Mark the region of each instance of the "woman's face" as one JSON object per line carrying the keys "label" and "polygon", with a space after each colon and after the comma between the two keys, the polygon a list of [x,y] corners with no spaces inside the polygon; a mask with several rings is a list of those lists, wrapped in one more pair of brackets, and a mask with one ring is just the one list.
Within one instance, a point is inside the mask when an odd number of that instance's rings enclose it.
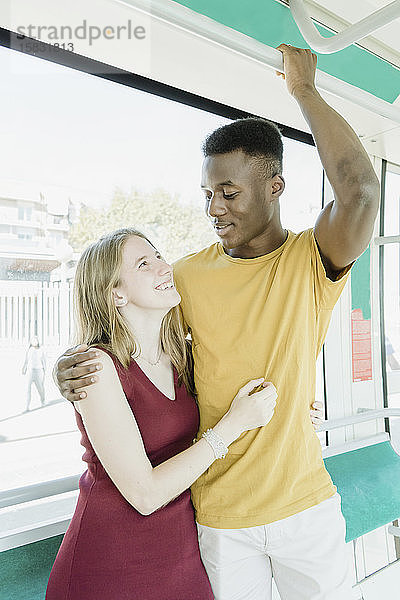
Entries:
{"label": "woman's face", "polygon": [[172,267],[163,259],[158,251],[146,240],[137,236],[132,236],[126,240],[122,252],[122,261],[119,285],[113,290],[116,307],[121,307],[131,305],[145,309],[162,310],[166,312],[182,300],[174,285]]}

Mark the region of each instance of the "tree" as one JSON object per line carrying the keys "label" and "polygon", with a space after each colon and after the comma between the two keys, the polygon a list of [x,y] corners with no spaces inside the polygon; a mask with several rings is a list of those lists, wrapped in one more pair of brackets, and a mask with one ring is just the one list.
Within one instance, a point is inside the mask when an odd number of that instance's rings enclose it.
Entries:
{"label": "tree", "polygon": [[200,206],[183,203],[177,195],[173,196],[166,191],[161,189],[148,193],[142,193],[137,190],[133,190],[127,194],[117,188],[109,206],[105,208],[95,208],[85,205],[81,207],[80,216],[78,222],[70,228],[69,241],[75,251],[80,252],[89,244],[98,239],[101,235],[119,228],[129,226],[134,227],[143,232],[160,251],[167,260],[172,262],[188,253],[197,251],[213,242],[217,239]]}

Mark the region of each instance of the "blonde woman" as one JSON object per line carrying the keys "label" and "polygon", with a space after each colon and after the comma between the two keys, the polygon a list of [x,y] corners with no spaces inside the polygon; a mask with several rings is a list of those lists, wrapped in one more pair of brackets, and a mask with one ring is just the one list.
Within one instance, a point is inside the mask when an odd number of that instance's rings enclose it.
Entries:
{"label": "blonde woman", "polygon": [[230,444],[246,431],[266,425],[273,416],[276,397],[275,387],[262,378],[253,380],[240,389],[226,414],[201,439],[193,443],[200,422],[194,396],[190,348],[186,340],[178,306],[181,298],[174,285],[171,268],[145,236],[136,230],[127,228],[105,236],[85,250],[77,266],[74,291],[79,342],[95,346],[96,358],[102,361],[103,369],[79,401],[74,404],[88,468],[80,480],[80,492],[76,509],[55,561],[47,587],[46,600],[210,600],[214,597],[199,554],[194,516],[188,488],[216,459],[223,460]]}

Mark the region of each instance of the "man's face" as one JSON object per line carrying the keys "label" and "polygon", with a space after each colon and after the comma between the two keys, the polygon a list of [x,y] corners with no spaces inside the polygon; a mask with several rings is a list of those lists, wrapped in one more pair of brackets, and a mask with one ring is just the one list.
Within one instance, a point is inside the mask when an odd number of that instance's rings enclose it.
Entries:
{"label": "man's face", "polygon": [[269,180],[265,179],[255,164],[253,159],[240,150],[234,152],[206,157],[203,165],[201,186],[204,192],[206,201],[205,206],[206,213],[210,220],[225,249],[236,249],[248,246],[264,233],[274,215],[274,206],[275,202],[273,182],[279,175]]}

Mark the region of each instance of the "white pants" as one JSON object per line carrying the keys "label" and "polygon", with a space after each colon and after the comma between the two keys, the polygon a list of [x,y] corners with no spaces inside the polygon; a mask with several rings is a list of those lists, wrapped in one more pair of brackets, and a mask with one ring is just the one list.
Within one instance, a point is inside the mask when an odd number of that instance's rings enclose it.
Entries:
{"label": "white pants", "polygon": [[340,507],[341,499],[338,493],[330,498],[297,514],[264,526],[236,529],[217,529],[198,524],[199,543],[202,559],[211,583],[214,595],[216,600],[272,600],[272,575],[282,600],[349,600],[354,598],[352,590],[352,575],[345,543],[345,522]]}
{"label": "white pants", "polygon": [[44,375],[44,370],[41,368],[33,368],[28,371],[27,396],[27,403],[26,410],[28,410],[31,403],[31,396],[32,384],[35,384],[37,390],[40,396],[41,403],[42,407],[45,403]]}

